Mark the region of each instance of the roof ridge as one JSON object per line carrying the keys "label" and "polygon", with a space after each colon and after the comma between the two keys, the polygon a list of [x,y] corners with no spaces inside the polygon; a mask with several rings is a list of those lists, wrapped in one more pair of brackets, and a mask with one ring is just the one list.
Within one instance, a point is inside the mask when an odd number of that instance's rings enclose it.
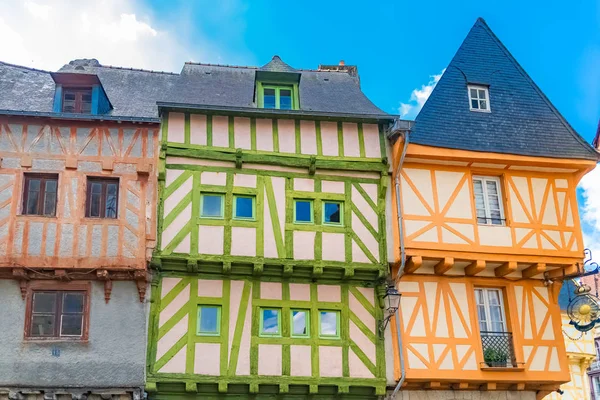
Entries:
{"label": "roof ridge", "polygon": [[519,63],[509,50],[495,34],[483,18],[479,17],[473,27],[479,24],[484,28],[501,50],[515,66],[525,79],[529,82],[532,87],[540,96],[545,103],[549,106],[551,110],[559,119],[576,140],[592,154],[598,156],[600,153],[592,147],[592,145],[585,140],[568,122],[526,71]]}
{"label": "roof ridge", "polygon": [[257,69],[260,67],[252,66],[240,66],[236,65],[222,64],[204,63],[198,62],[187,61],[183,64],[186,65],[197,65],[204,66],[225,67],[231,68],[246,69]]}
{"label": "roof ridge", "polygon": [[175,75],[179,75],[179,73],[173,72],[164,71],[152,70],[135,68],[106,65],[101,64],[100,66],[90,67],[88,68],[106,68],[111,69],[124,70],[140,72],[145,72],[159,74]]}
{"label": "roof ridge", "polygon": [[31,67],[24,66],[16,64],[5,62],[0,60],[0,64],[18,68],[25,69],[32,71],[47,73],[49,74],[53,72],[52,71],[44,70]]}

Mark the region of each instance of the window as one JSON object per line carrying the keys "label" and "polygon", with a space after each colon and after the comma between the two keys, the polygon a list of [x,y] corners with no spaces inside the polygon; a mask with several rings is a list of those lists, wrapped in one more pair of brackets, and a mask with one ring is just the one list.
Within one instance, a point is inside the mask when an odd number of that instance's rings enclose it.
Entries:
{"label": "window", "polygon": [[339,338],[340,313],[337,311],[319,311],[319,333],[320,337],[325,338]]}
{"label": "window", "polygon": [[310,337],[309,324],[309,310],[291,310],[291,337]]}
{"label": "window", "polygon": [[58,175],[54,174],[24,174],[24,186],[23,205],[22,214],[27,215],[56,216],[57,190]]}
{"label": "window", "polygon": [[28,325],[26,328],[26,337],[31,338],[67,338],[82,339],[86,334],[86,315],[88,311],[87,300],[88,295],[86,290],[63,290],[59,291],[53,290],[36,290],[32,292],[30,297]]}
{"label": "window", "polygon": [[480,224],[493,225],[504,225],[505,222],[502,203],[501,199],[500,180],[498,177],[485,177],[475,176],[473,180],[477,217],[477,222]]}
{"label": "window", "polygon": [[235,219],[255,219],[255,196],[243,196],[235,195],[234,197],[233,214]]}
{"label": "window", "polygon": [[342,221],[343,209],[342,203],[338,202],[324,201],[323,204],[323,223],[325,224],[338,225],[342,225]]}
{"label": "window", "polygon": [[280,309],[260,309],[260,336],[280,336],[281,332],[280,326],[281,326],[280,316],[281,312]]}
{"label": "window", "polygon": [[501,290],[499,289],[479,288],[475,290],[479,321],[480,327],[480,331],[485,332],[506,332],[506,324]]}
{"label": "window", "polygon": [[117,219],[118,200],[119,184],[119,180],[115,178],[93,178],[89,177],[87,181],[87,194],[86,217],[108,218]]}
{"label": "window", "polygon": [[294,102],[294,88],[291,86],[282,86],[262,85],[262,108],[273,109],[291,110],[297,108]]}
{"label": "window", "polygon": [[313,223],[313,200],[294,200],[294,222],[299,223]]}
{"label": "window", "polygon": [[207,193],[201,195],[201,211],[200,216],[204,218],[223,218],[224,200],[224,195],[220,194],[205,194]]}
{"label": "window", "polygon": [[198,311],[197,334],[201,336],[216,336],[220,335],[220,330],[221,310],[220,306],[199,306]]}
{"label": "window", "polygon": [[484,360],[488,367],[503,367],[516,366],[513,340],[511,333],[507,331],[506,315],[505,315],[502,291],[497,288],[476,288],[475,292],[477,312],[482,343],[483,356]]}
{"label": "window", "polygon": [[489,102],[488,97],[488,88],[483,86],[468,86],[470,106],[471,111],[479,111],[490,112]]}
{"label": "window", "polygon": [[92,88],[65,88],[63,92],[63,96],[62,111],[66,113],[91,113],[92,95]]}

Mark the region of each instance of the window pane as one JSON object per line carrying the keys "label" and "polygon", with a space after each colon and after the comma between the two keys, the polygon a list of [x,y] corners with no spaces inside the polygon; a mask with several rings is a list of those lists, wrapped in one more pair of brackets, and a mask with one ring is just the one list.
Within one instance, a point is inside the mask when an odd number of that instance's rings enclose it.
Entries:
{"label": "window pane", "polygon": [[262,317],[263,325],[262,333],[273,334],[279,334],[279,310],[267,309],[262,309]]}
{"label": "window pane", "polygon": [[291,98],[292,93],[291,90],[287,89],[280,89],[280,109],[283,109],[288,110],[292,109],[292,96]]}
{"label": "window pane", "polygon": [[488,301],[490,305],[496,306],[500,304],[499,293],[498,291],[494,290],[489,290],[487,291],[488,295]]}
{"label": "window pane", "polygon": [[292,335],[308,335],[307,328],[307,311],[292,311]]}
{"label": "window pane", "polygon": [[94,194],[101,194],[102,192],[102,184],[99,182],[92,182],[91,185],[91,193]]}
{"label": "window pane", "polygon": [[75,112],[75,97],[76,97],[75,93],[71,92],[65,92],[63,102],[63,112],[67,112],[71,113]]}
{"label": "window pane", "polygon": [[43,214],[49,216],[53,216],[55,215],[56,207],[56,193],[48,192],[45,193],[44,204],[44,209]]}
{"label": "window pane", "polygon": [[32,191],[30,190],[28,194],[27,201],[26,210],[26,214],[38,214],[38,209],[39,191]]}
{"label": "window pane", "polygon": [[84,93],[80,96],[82,96],[81,101],[81,112],[84,113],[90,113],[91,111],[91,104],[92,98],[91,93]]}
{"label": "window pane", "polygon": [[62,308],[63,313],[82,313],[84,304],[84,294],[80,293],[73,292],[69,293],[64,293],[63,298],[63,304]]}
{"label": "window pane", "polygon": [[479,105],[478,100],[473,99],[472,101],[471,99],[471,108],[476,109],[480,108],[477,106]]}
{"label": "window pane", "polygon": [[236,209],[235,218],[254,218],[253,211],[253,198],[247,197],[236,197],[235,202],[236,200]]}
{"label": "window pane", "polygon": [[82,330],[83,314],[63,314],[61,322],[61,336],[82,336]]}
{"label": "window pane", "polygon": [[92,217],[100,217],[100,205],[101,195],[92,193],[91,195],[90,202],[90,211],[89,216]]}
{"label": "window pane", "polygon": [[470,95],[472,99],[478,98],[477,97],[477,90],[475,89],[470,89]]}
{"label": "window pane", "polygon": [[340,210],[341,212],[341,207],[340,203],[324,203],[324,221],[327,223],[340,223],[341,221]]}
{"label": "window pane", "polygon": [[295,202],[296,222],[312,222],[311,201],[302,201],[299,200]]}
{"label": "window pane", "polygon": [[54,313],[55,311],[56,297],[56,293],[42,292],[35,292],[33,295],[33,313]]}
{"label": "window pane", "polygon": [[201,215],[205,217],[222,217],[222,195],[203,195]]}
{"label": "window pane", "polygon": [[321,311],[320,314],[320,331],[321,335],[332,336],[338,336],[337,316],[337,312]]}
{"label": "window pane", "polygon": [[264,108],[269,108],[273,109],[276,107],[275,96],[275,89],[264,89],[264,94],[263,98]]}
{"label": "window pane", "polygon": [[218,320],[218,307],[206,307],[202,306],[204,307],[200,307],[199,332],[202,333],[219,333]]}
{"label": "window pane", "polygon": [[479,99],[486,99],[485,90],[481,89],[479,91],[478,89]]}
{"label": "window pane", "polygon": [[480,105],[479,103],[479,108],[483,110],[487,110],[487,104],[486,100],[481,100],[479,101]]}
{"label": "window pane", "polygon": [[54,319],[55,319],[54,315],[33,315],[32,318],[31,332],[31,336],[54,336]]}
{"label": "window pane", "polygon": [[115,183],[108,183],[106,192],[107,194],[105,210],[105,218],[117,218],[117,191],[118,185]]}

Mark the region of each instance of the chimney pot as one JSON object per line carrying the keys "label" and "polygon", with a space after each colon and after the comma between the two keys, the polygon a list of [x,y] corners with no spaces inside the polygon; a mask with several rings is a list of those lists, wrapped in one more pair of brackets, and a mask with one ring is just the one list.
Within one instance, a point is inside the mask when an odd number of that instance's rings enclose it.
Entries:
{"label": "chimney pot", "polygon": [[345,64],[344,60],[340,60],[339,65],[340,66],[344,66]]}

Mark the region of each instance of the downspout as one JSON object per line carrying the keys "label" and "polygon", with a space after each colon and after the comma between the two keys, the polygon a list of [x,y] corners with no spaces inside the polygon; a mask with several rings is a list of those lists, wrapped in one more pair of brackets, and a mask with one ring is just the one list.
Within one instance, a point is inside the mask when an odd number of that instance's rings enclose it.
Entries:
{"label": "downspout", "polygon": [[[396,285],[403,273],[405,266],[405,253],[403,229],[402,218],[402,207],[400,199],[400,174],[408,147],[409,141],[409,134],[412,124],[408,123],[408,128],[401,133],[404,140],[402,153],[396,171],[394,181],[395,186],[397,219],[400,247],[400,265],[394,281]],[[399,321],[400,303],[395,315],[395,317],[399,358],[401,377],[390,398],[395,400],[395,397],[399,391],[405,380],[405,362],[402,349],[402,338]]]}

